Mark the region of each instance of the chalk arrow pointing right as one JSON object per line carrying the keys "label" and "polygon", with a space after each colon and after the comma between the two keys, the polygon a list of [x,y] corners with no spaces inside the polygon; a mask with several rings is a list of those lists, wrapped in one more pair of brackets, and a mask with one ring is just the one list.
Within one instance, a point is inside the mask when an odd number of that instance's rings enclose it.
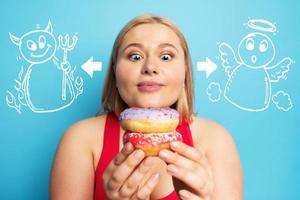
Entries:
{"label": "chalk arrow pointing right", "polygon": [[207,57],[206,56],[206,61],[202,62],[197,62],[197,70],[200,71],[205,71],[206,73],[206,78],[207,78],[217,69],[217,65],[213,62]]}

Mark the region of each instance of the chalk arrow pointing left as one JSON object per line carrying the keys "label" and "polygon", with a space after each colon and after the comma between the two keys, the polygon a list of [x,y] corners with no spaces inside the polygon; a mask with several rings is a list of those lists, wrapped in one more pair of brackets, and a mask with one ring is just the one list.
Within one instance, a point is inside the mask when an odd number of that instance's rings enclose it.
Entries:
{"label": "chalk arrow pointing left", "polygon": [[204,62],[197,62],[197,70],[200,71],[205,71],[206,73],[206,78],[207,78],[217,69],[217,65],[213,62],[207,57],[206,56],[206,61]]}
{"label": "chalk arrow pointing left", "polygon": [[95,62],[93,61],[93,57],[90,57],[89,60],[86,61],[81,67],[92,79],[93,77],[93,73],[96,71],[101,71],[102,69],[102,62]]}

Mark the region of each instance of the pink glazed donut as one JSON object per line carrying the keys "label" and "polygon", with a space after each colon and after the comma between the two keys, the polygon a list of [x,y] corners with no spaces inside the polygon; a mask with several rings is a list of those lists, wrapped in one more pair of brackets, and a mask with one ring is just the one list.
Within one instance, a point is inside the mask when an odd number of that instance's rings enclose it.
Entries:
{"label": "pink glazed donut", "polygon": [[176,132],[176,128],[179,122],[179,114],[176,110],[169,108],[128,108],[121,113],[119,118],[122,126],[126,131],[123,138],[123,143],[130,142],[137,148],[141,149],[145,152],[147,156],[157,156],[161,149],[170,149],[170,142],[175,141],[181,141],[182,137],[180,133]]}
{"label": "pink glazed donut", "polygon": [[174,132],[164,133],[159,133],[147,134],[139,133],[127,132],[124,134],[123,141],[125,143],[129,142],[133,144],[136,148],[142,149],[145,152],[146,156],[157,156],[160,150],[165,149],[170,149],[170,142],[175,141],[182,141],[182,137],[180,133],[173,131]]}

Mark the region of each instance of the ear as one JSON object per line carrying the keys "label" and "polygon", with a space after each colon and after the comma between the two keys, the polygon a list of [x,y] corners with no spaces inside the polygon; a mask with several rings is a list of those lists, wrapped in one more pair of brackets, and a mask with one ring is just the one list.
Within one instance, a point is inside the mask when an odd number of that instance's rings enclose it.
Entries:
{"label": "ear", "polygon": [[48,24],[46,28],[45,27],[45,31],[46,31],[52,34],[53,28],[52,30],[52,25],[50,19],[48,20]]}
{"label": "ear", "polygon": [[17,37],[13,35],[9,32],[9,35],[11,40],[15,45],[19,46],[20,42],[20,38]]}

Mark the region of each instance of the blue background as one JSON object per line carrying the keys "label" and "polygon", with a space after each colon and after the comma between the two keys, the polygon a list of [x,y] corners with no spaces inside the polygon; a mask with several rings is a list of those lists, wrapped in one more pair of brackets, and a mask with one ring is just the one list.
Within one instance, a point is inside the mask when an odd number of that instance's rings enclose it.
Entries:
{"label": "blue background", "polygon": [[[12,0],[0,2],[0,54],[1,58],[0,73],[0,199],[6,200],[25,199],[48,199],[49,176],[52,162],[57,145],[64,131],[72,124],[79,120],[95,115],[99,107],[104,79],[109,57],[115,37],[126,22],[136,16],[146,12],[166,16],[176,23],[184,33],[189,44],[194,70],[195,92],[195,105],[197,114],[218,122],[227,128],[231,133],[237,145],[242,162],[245,182],[245,200],[269,200],[293,200],[300,199],[299,189],[300,181],[300,149],[299,145],[300,139],[299,123],[300,85],[299,76],[300,72],[299,63],[300,33],[299,18],[300,4],[296,1],[263,1],[259,0],[237,1],[233,0],[219,1],[173,1],[169,0],[161,1],[132,0],[116,1],[60,1],[56,0],[42,1],[20,1]],[[78,32],[79,42],[69,57],[73,64],[80,66],[92,56],[94,60],[103,62],[103,71],[95,73],[92,79],[82,70],[78,66],[77,73],[84,79],[84,93],[69,107],[61,111],[47,114],[36,114],[27,109],[23,110],[21,115],[7,106],[5,100],[6,92],[13,87],[15,79],[20,70],[20,64],[15,58],[20,55],[17,47],[10,41],[8,31],[18,36],[35,29],[36,23],[45,28],[51,18],[54,35],[70,33],[71,35]],[[287,80],[282,80],[275,86],[275,90],[282,89],[290,94],[293,102],[293,108],[287,112],[280,111],[272,103],[267,111],[259,112],[248,112],[240,110],[233,106],[223,99],[217,103],[210,102],[205,91],[211,81],[226,81],[226,76],[218,58],[218,42],[226,41],[236,49],[239,42],[249,31],[242,25],[252,18],[259,18],[268,20],[275,23],[280,32],[272,37],[277,49],[276,62],[289,55],[295,62],[291,67]],[[211,59],[220,67],[207,79],[204,72],[196,71],[196,62],[204,61],[207,56]],[[241,88],[241,92],[247,95]]]}

